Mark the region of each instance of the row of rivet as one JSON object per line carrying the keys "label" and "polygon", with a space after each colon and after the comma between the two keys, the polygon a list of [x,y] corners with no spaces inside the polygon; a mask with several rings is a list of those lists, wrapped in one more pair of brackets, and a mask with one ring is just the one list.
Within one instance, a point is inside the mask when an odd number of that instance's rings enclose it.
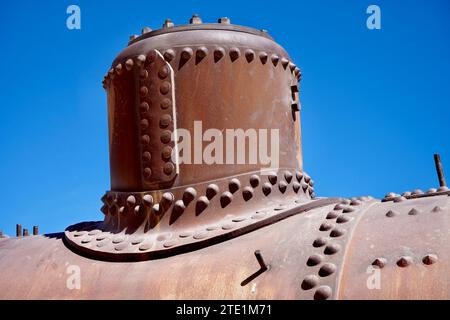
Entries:
{"label": "row of rivet", "polygon": [[[301,76],[301,71],[297,66],[286,58],[282,57],[281,58],[276,54],[270,54],[270,60],[275,68],[280,63],[285,70],[289,67],[289,69],[296,77],[300,82]],[[102,82],[105,89],[109,83],[109,79],[113,78],[116,74],[118,75],[122,74],[123,70],[122,63],[118,63],[115,67],[110,69]],[[136,57],[136,63],[130,58],[125,61],[125,70],[130,71],[135,65],[140,66],[146,61],[146,55],[140,55]],[[194,50],[189,47],[181,49],[180,58],[184,64],[194,56]],[[213,49],[213,58],[215,63],[221,60],[226,54],[226,50],[220,46]],[[206,57],[209,53],[209,49],[203,46],[196,48],[195,55],[197,61],[200,61]],[[242,56],[239,48],[233,47],[228,50],[228,54],[231,61],[233,62]],[[176,56],[175,50],[171,49],[166,49],[163,54],[165,60],[170,63]],[[255,51],[251,49],[247,49],[243,52],[247,62],[250,63],[255,59],[256,55]],[[266,64],[269,58],[269,53],[262,51],[258,53],[259,59],[262,64]]]}
{"label": "row of rivet", "polygon": [[[342,249],[340,245],[329,240],[341,237],[346,234],[347,230],[344,228],[334,225],[328,221],[335,219],[336,224],[341,225],[351,221],[353,218],[343,213],[350,213],[355,211],[355,206],[360,206],[366,198],[362,197],[360,198],[344,199],[339,203],[334,206],[333,210],[326,215],[326,221],[321,224],[318,231],[325,232],[329,232],[329,238],[320,236],[313,241],[312,246],[315,248],[320,248],[325,256],[330,256],[336,254]],[[310,290],[317,287],[313,297],[316,300],[325,300],[330,298],[332,294],[332,290],[331,287],[323,285],[319,287],[320,279],[331,275],[335,273],[337,269],[335,264],[328,262],[324,262],[325,257],[321,254],[313,254],[308,259],[306,263],[307,267],[313,267],[321,264],[317,275],[313,274],[305,276],[300,287],[304,290]]]}
{"label": "row of rivet", "polygon": [[431,188],[425,192],[421,191],[423,190],[417,189],[412,191],[406,191],[401,194],[402,195],[392,192],[387,193],[382,200],[383,201],[389,201],[400,202],[408,199],[415,196],[426,195],[432,195],[436,193],[445,192],[446,192],[450,191],[450,189],[446,186],[442,186],[438,188]]}
{"label": "row of rivet", "polygon": [[[139,200],[139,194],[127,195],[125,203],[118,192],[114,197],[111,192],[106,194],[101,198],[104,205],[101,210],[105,214],[127,213],[133,211],[139,214],[143,214],[150,208],[157,214],[174,204],[173,210],[178,213],[182,213],[186,208],[197,196],[197,190],[191,187],[187,187],[183,193],[182,199],[175,201],[174,193],[168,192],[163,193],[161,202],[157,204],[153,204],[153,197],[149,194],[145,195]],[[300,172],[296,172],[296,180],[292,184],[292,188],[295,193],[302,189],[305,194],[309,194],[311,198],[314,196],[313,187],[313,181],[307,174]],[[219,193],[219,186],[215,184],[209,184],[206,189],[205,195],[197,198],[195,209],[197,214],[202,212],[210,205],[210,200]],[[235,193],[241,188],[241,184],[240,180],[236,178],[232,178],[228,184],[228,191],[223,192],[220,197],[220,204],[223,209],[232,202]],[[249,179],[250,185],[242,188],[242,196],[245,201],[249,201],[253,197],[254,189],[260,185],[261,179],[258,175],[254,174]],[[272,192],[273,185],[277,184],[278,177],[276,173],[269,173],[267,176],[268,182],[262,183],[262,191],[265,196],[269,196]],[[278,188],[281,193],[285,193],[288,185],[292,182],[293,177],[292,173],[286,170],[284,173],[284,180],[278,182]]]}
{"label": "row of rivet", "polygon": [[[400,215],[400,213],[398,211],[390,209],[385,215],[390,218],[395,217]],[[412,216],[417,215],[422,213],[422,211],[414,207],[408,211],[408,215]],[[436,206],[429,212],[435,213],[444,211],[444,208],[440,206]]]}
{"label": "row of rivet", "polygon": [[[396,262],[397,267],[403,267],[401,268],[407,267],[414,263],[414,259],[410,256],[401,256]],[[426,265],[430,265],[436,263],[438,260],[438,256],[435,254],[430,253],[425,255],[422,259],[422,263]],[[386,258],[380,257],[375,259],[372,263],[372,265],[377,267],[381,269],[385,267],[387,263],[388,262]]]}

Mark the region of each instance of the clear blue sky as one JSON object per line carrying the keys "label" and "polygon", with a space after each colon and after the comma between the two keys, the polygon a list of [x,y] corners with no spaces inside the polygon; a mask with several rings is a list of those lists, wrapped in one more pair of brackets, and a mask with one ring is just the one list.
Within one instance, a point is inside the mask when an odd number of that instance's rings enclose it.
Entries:
{"label": "clear blue sky", "polygon": [[[327,1],[180,1],[105,1],[18,1],[4,0],[0,13],[0,34],[2,39],[0,85],[1,110],[0,123],[0,193],[3,199],[0,209],[0,230],[13,236],[16,222],[30,228],[39,224],[41,232],[56,232],[75,222],[102,219],[100,198],[109,187],[106,99],[101,81],[114,57],[126,46],[130,34],[139,33],[143,26],[159,29],[165,18],[172,18],[175,24],[185,24],[193,13],[199,13],[204,22],[215,22],[220,16],[228,16],[236,24],[266,29],[286,49],[302,71],[301,93],[304,166],[316,183],[319,196],[344,196],[371,195],[379,197],[390,191],[400,192],[416,188],[427,189],[438,185],[433,160],[433,153],[440,152],[450,181],[450,1],[394,1],[365,0]],[[382,30],[366,29],[366,7],[371,4],[380,5],[382,15]],[[72,3],[81,7],[81,30],[70,31],[66,27],[66,9]]]}

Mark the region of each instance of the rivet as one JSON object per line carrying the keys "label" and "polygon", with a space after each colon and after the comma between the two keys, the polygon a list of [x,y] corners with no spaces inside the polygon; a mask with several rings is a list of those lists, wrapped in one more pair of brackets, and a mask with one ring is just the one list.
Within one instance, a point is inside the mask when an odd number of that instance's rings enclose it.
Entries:
{"label": "rivet", "polygon": [[162,26],[163,29],[173,27],[174,25],[174,23],[170,20],[172,19],[166,19],[163,25]]}
{"label": "rivet", "polygon": [[227,17],[222,17],[218,19],[218,23],[225,24],[229,24],[231,23],[229,18]]}
{"label": "rivet", "polygon": [[153,204],[153,197],[151,195],[147,194],[148,195],[144,195],[142,199],[144,205],[148,207],[151,207]]}
{"label": "rivet", "polygon": [[81,243],[86,244],[92,241],[92,238],[90,237],[88,237],[83,239],[82,238]]}
{"label": "rivet", "polygon": [[304,182],[302,182],[300,183],[301,187],[306,194],[307,189],[308,191],[309,185]]}
{"label": "rivet", "polygon": [[261,64],[266,64],[268,57],[267,53],[265,52],[260,52],[259,55],[260,61],[263,63]]}
{"label": "rivet", "polygon": [[127,197],[126,201],[128,206],[130,207],[134,207],[136,203],[136,198],[132,195],[131,195]]}
{"label": "rivet", "polygon": [[299,190],[301,186],[300,183],[296,182],[294,182],[293,185],[293,189],[296,194]]}
{"label": "rivet", "polygon": [[386,194],[384,198],[393,198],[399,196],[399,195],[393,192],[390,192]]}
{"label": "rivet", "polygon": [[340,203],[336,205],[335,204],[334,210],[343,210],[345,207],[346,206],[341,203]]}
{"label": "rivet", "polygon": [[284,181],[280,181],[279,184],[279,189],[281,193],[284,193],[286,191],[288,184]]}
{"label": "rivet", "polygon": [[262,189],[264,195],[267,196],[271,193],[272,189],[272,188],[271,184],[266,182],[266,183],[263,184]]}
{"label": "rivet", "polygon": [[126,208],[123,206],[121,206],[120,208],[119,206],[118,213],[123,215],[124,214],[126,213]]}
{"label": "rivet", "polygon": [[201,24],[202,22],[202,21],[198,14],[194,14],[190,20],[189,21],[190,24]]}
{"label": "rivet", "polygon": [[168,174],[168,176],[172,174],[175,168],[173,164],[169,162],[170,163],[165,163],[163,167],[163,171],[167,176]]}
{"label": "rivet", "polygon": [[304,173],[304,180],[307,184],[308,183],[311,181],[311,178],[308,174]]}
{"label": "rivet", "polygon": [[145,162],[149,162],[151,159],[151,153],[147,151],[145,151],[142,155],[142,160]]}
{"label": "rivet", "polygon": [[397,261],[397,265],[400,267],[406,267],[412,264],[413,262],[412,258],[408,256],[403,256]]}
{"label": "rivet", "polygon": [[171,86],[169,82],[163,82],[160,87],[160,93],[163,95],[167,94],[167,92],[168,94],[171,88]]}
{"label": "rivet", "polygon": [[222,227],[223,230],[230,230],[235,228],[235,225],[230,223],[226,224],[225,223]]}
{"label": "rivet", "polygon": [[330,243],[332,244],[327,245],[324,250],[324,254],[328,255],[332,255],[340,251],[341,247],[340,245],[335,243]]}
{"label": "rivet", "polygon": [[244,200],[246,201],[250,200],[253,196],[253,188],[248,186],[244,188],[242,193],[243,195]]}
{"label": "rivet", "polygon": [[429,194],[436,193],[437,191],[437,189],[435,188],[430,188],[429,191],[428,189],[426,193]]}
{"label": "rivet", "polygon": [[358,200],[354,199],[352,201],[351,199],[350,205],[353,206],[358,206],[362,204],[362,202]]}
{"label": "rivet", "polygon": [[249,63],[254,60],[254,58],[255,54],[253,50],[249,49],[248,48],[245,52],[245,56],[248,63],[249,61]]}
{"label": "rivet", "polygon": [[339,202],[344,205],[349,205],[351,201],[348,199],[343,199]]}
{"label": "rivet", "polygon": [[113,238],[112,243],[115,244],[121,243],[125,240],[124,237],[120,236],[116,236],[118,237]]}
{"label": "rivet", "polygon": [[355,210],[355,208],[351,207],[346,207],[343,209],[343,213],[347,213],[354,212]]}
{"label": "rivet", "polygon": [[129,38],[130,41],[134,40],[140,36],[134,34],[132,35],[130,35]]}
{"label": "rivet", "polygon": [[122,74],[122,68],[123,70],[122,64],[118,64],[115,68],[115,72],[119,75]]}
{"label": "rivet", "polygon": [[132,240],[129,242],[133,245],[136,245],[142,243],[144,240],[144,238],[136,238]]}
{"label": "rivet", "polygon": [[166,159],[170,159],[172,155],[173,150],[172,147],[168,146],[165,146],[162,150],[162,158],[168,160]]}
{"label": "rivet", "polygon": [[429,265],[433,264],[437,262],[438,258],[436,254],[427,254],[422,260],[423,263],[427,265]]}
{"label": "rivet", "polygon": [[140,215],[144,214],[146,210],[145,210],[143,206],[137,205],[134,208],[134,210],[135,214]]}
{"label": "rivet", "polygon": [[292,174],[290,171],[285,171],[284,173],[284,177],[287,182],[290,183],[292,180],[293,175]]}
{"label": "rivet", "polygon": [[381,269],[382,268],[386,265],[387,261],[385,258],[376,258],[372,263],[373,266],[376,266]]}
{"label": "rivet", "polygon": [[163,55],[164,59],[169,62],[173,60],[175,56],[175,54],[174,50],[170,49],[169,49],[165,51]]}
{"label": "rivet", "polygon": [[169,206],[173,203],[174,199],[174,195],[173,194],[169,192],[165,192],[164,194],[163,192],[161,203],[162,203],[164,207]]}
{"label": "rivet", "polygon": [[186,208],[186,207],[183,201],[182,200],[178,200],[174,203],[174,207],[173,209],[174,213],[179,214],[183,213]]}
{"label": "rivet", "polygon": [[271,55],[271,60],[274,66],[278,66],[277,65],[279,61],[279,59],[278,55],[274,54]]}
{"label": "rivet", "polygon": [[326,231],[330,230],[333,226],[333,225],[327,222],[324,222],[324,224],[323,222],[319,228],[320,231]]}
{"label": "rivet", "polygon": [[189,237],[193,235],[193,232],[189,231],[184,231],[180,233],[179,236],[181,238],[185,238]]}
{"label": "rivet", "polygon": [[230,49],[229,54],[232,62],[233,62],[239,58],[240,56],[240,52],[238,48],[234,47]]}
{"label": "rivet", "polygon": [[148,88],[146,86],[142,86],[140,89],[140,95],[142,98],[146,96],[148,93]]}
{"label": "rivet", "polygon": [[136,62],[138,66],[142,66],[144,63],[146,59],[146,56],[144,55],[140,55],[136,58]]}
{"label": "rivet", "polygon": [[316,291],[314,295],[314,300],[326,300],[331,297],[332,292],[331,288],[328,286],[320,286]]}
{"label": "rivet", "polygon": [[225,50],[223,48],[219,47],[217,47],[216,49],[215,47],[214,54],[214,61],[217,62],[225,55]]}
{"label": "rivet", "polygon": [[115,250],[117,251],[121,251],[125,249],[129,246],[129,243],[128,242],[124,242],[124,243],[119,244],[115,246]]}
{"label": "rivet", "polygon": [[207,237],[208,235],[208,233],[206,232],[199,232],[195,234],[194,234],[193,238],[197,240],[203,239]]}
{"label": "rivet", "polygon": [[196,213],[198,214],[202,212],[209,206],[210,202],[208,198],[204,196],[200,196],[197,201],[196,206]]}
{"label": "rivet", "polygon": [[145,131],[149,126],[149,123],[147,119],[142,119],[140,122],[140,124],[141,130]]}
{"label": "rivet", "polygon": [[239,222],[245,221],[246,219],[246,217],[236,217],[232,219],[232,222],[238,223]]}
{"label": "rivet", "polygon": [[436,206],[430,211],[435,213],[437,212],[441,212],[445,210],[440,206]]}
{"label": "rivet", "polygon": [[164,65],[166,66],[164,66],[159,70],[158,75],[160,79],[164,79],[167,78],[168,74],[169,74],[169,70],[168,66]]}
{"label": "rivet", "polygon": [[276,173],[272,172],[271,171],[268,175],[268,179],[271,184],[274,185],[275,185],[277,181],[277,177]]}
{"label": "rivet", "polygon": [[190,187],[189,187],[184,191],[183,196],[183,201],[186,205],[190,203],[190,202],[194,200],[197,195],[197,192],[194,188]]}
{"label": "rivet", "polygon": [[296,67],[296,65],[294,63],[290,62],[289,65],[289,67],[292,73],[295,69]]}
{"label": "rivet", "polygon": [[166,248],[172,247],[178,244],[178,241],[176,240],[169,240],[167,241],[162,245]]}
{"label": "rivet", "polygon": [[299,68],[297,66],[294,70],[295,77],[296,76],[299,78],[301,76],[301,72]]}
{"label": "rivet", "polygon": [[142,27],[141,33],[142,35],[148,33],[152,31],[152,29],[148,27],[144,27],[143,29]]}
{"label": "rivet", "polygon": [[134,61],[132,59],[128,59],[125,64],[126,68],[128,71],[132,69],[134,64]]}
{"label": "rivet", "polygon": [[412,208],[408,213],[408,215],[416,215],[420,213],[420,211],[418,209],[414,208]]}
{"label": "rivet", "polygon": [[181,55],[181,59],[184,61],[188,61],[193,55],[193,51],[190,47],[186,47],[182,50]]}
{"label": "rivet", "polygon": [[141,138],[141,143],[145,145],[148,145],[150,142],[150,137],[147,135],[143,135]]}
{"label": "rivet", "polygon": [[166,109],[170,107],[172,103],[170,99],[168,98],[164,98],[161,102],[160,106],[162,110],[163,109]]}
{"label": "rivet", "polygon": [[423,194],[423,191],[419,189],[416,189],[412,191],[412,195],[418,195]]}
{"label": "rivet", "polygon": [[164,128],[168,127],[172,120],[172,117],[168,114],[163,114],[161,117],[160,122],[160,124],[159,122],[161,128]]}
{"label": "rivet", "polygon": [[341,215],[337,218],[336,222],[340,224],[346,223],[347,222],[351,220],[351,218],[347,216],[343,215]]}
{"label": "rivet", "polygon": [[437,189],[438,192],[442,192],[449,191],[449,187],[445,186],[442,186]]}
{"label": "rivet", "polygon": [[322,265],[318,272],[319,276],[324,277],[328,276],[332,274],[336,271],[336,265],[332,263],[326,263]]}
{"label": "rivet", "polygon": [[171,141],[171,135],[172,135],[171,131],[166,130],[161,133],[160,139],[162,143],[167,144]]}
{"label": "rivet", "polygon": [[288,59],[284,58],[281,59],[281,64],[284,69],[286,69],[289,63]]}
{"label": "rivet", "polygon": [[222,208],[224,208],[230,204],[233,198],[233,194],[227,191],[221,195],[220,201]]}
{"label": "rivet", "polygon": [[407,191],[406,191],[402,193],[402,196],[405,197],[409,197],[413,194],[411,192]]}
{"label": "rivet", "polygon": [[158,204],[154,204],[152,207],[152,213],[155,215],[159,215],[160,213],[160,205]]}
{"label": "rivet", "polygon": [[232,179],[231,179],[228,186],[229,186],[229,191],[232,193],[234,193],[239,190],[241,185],[239,180],[235,178],[234,178]]}
{"label": "rivet", "polygon": [[387,217],[393,217],[398,215],[398,214],[397,212],[393,210],[389,210],[386,214]]}
{"label": "rivet", "polygon": [[330,232],[330,236],[333,237],[338,237],[342,236],[346,233],[346,229],[336,228],[334,229]]}
{"label": "rivet", "polygon": [[314,254],[308,258],[307,263],[306,261],[307,266],[315,266],[321,263],[323,259],[322,255]]}
{"label": "rivet", "polygon": [[317,286],[319,282],[319,278],[315,275],[307,275],[302,282],[301,287],[304,290],[308,290],[313,288]]}
{"label": "rivet", "polygon": [[199,48],[198,48],[196,52],[196,56],[198,60],[198,62],[200,61],[207,56],[208,52],[208,49],[205,47],[201,47]]}
{"label": "rivet", "polygon": [[321,247],[327,244],[328,240],[329,239],[322,237],[318,237],[320,238],[315,239],[313,243],[313,246],[316,247]]}
{"label": "rivet", "polygon": [[146,102],[142,102],[140,105],[140,110],[141,114],[145,114],[149,109],[150,108],[148,103]]}
{"label": "rivet", "polygon": [[405,200],[406,200],[406,198],[402,196],[397,196],[399,197],[396,197],[392,200],[397,203],[397,202],[401,202]]}
{"label": "rivet", "polygon": [[301,181],[303,177],[303,176],[302,172],[298,171],[296,171],[296,178],[298,182],[302,182]]}
{"label": "rivet", "polygon": [[157,54],[155,50],[153,50],[149,52],[146,58],[148,63],[152,63],[156,60]]}
{"label": "rivet", "polygon": [[252,175],[250,178],[250,185],[254,188],[255,188],[259,185],[260,181],[260,179],[258,175]]}
{"label": "rivet", "polygon": [[211,184],[207,186],[206,193],[206,197],[210,200],[216,195],[217,195],[219,191],[219,187],[215,184]]}
{"label": "rivet", "polygon": [[151,249],[153,245],[153,243],[151,242],[147,242],[149,243],[145,243],[139,246],[139,250],[142,251],[147,251]]}
{"label": "rivet", "polygon": [[338,217],[339,213],[335,211],[332,211],[328,213],[326,217],[326,219],[334,219]]}

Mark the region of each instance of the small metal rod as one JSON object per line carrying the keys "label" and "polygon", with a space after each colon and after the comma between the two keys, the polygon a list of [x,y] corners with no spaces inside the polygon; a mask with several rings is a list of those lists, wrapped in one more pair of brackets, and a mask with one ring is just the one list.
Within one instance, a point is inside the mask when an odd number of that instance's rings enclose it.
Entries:
{"label": "small metal rod", "polygon": [[33,235],[38,235],[39,231],[38,233],[38,226],[33,226]]}
{"label": "small metal rod", "polygon": [[23,231],[23,236],[25,237],[29,235],[28,233],[28,229],[24,228]]}
{"label": "small metal rod", "polygon": [[441,161],[440,156],[439,154],[434,154],[434,159],[437,173],[439,181],[440,186],[442,187],[446,186],[446,183],[443,170]]}
{"label": "small metal rod", "polygon": [[260,250],[256,250],[254,253],[257,260],[261,268],[261,270],[265,271],[269,268],[268,267],[265,262],[261,254]]}
{"label": "small metal rod", "polygon": [[16,224],[16,237],[20,237],[22,234],[22,226],[20,224]]}

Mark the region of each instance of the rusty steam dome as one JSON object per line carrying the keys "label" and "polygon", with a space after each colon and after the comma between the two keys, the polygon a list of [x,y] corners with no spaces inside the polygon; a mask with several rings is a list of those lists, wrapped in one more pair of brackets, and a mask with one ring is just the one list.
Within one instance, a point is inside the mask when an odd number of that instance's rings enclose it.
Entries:
{"label": "rusty steam dome", "polygon": [[[450,299],[450,194],[439,166],[440,187],[424,192],[417,190],[401,194],[389,193],[381,201],[368,196],[347,199],[315,197],[314,182],[303,170],[301,144],[299,86],[301,72],[283,48],[264,31],[231,24],[229,18],[222,18],[216,23],[203,23],[198,15],[194,15],[188,25],[176,26],[168,19],[159,30],[143,29],[141,36],[132,36],[127,46],[114,60],[102,83],[107,93],[111,186],[102,198],[102,221],[84,222],[70,226],[61,234],[0,239],[0,298],[153,299]],[[81,290],[69,290],[66,285],[67,265],[78,265],[82,271]],[[251,141],[263,141],[269,150],[254,157],[255,145]],[[267,160],[275,151],[279,149],[277,166],[269,166]],[[234,142],[244,145],[243,154],[234,154]],[[241,142],[235,132],[245,134]]]}

